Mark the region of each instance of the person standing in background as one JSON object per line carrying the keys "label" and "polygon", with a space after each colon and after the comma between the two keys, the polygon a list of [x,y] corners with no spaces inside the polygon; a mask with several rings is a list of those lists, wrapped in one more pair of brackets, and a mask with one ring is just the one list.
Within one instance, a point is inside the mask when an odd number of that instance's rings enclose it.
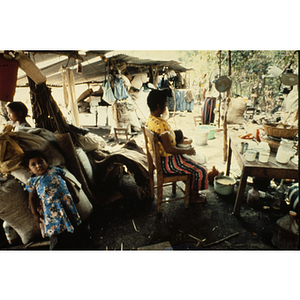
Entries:
{"label": "person standing in background", "polygon": [[216,101],[219,94],[215,87],[215,82],[217,79],[217,75],[213,81],[214,82],[207,82],[204,86],[202,97],[204,103],[202,115],[202,123],[205,124],[209,124],[214,122],[214,114],[213,112],[216,105]]}

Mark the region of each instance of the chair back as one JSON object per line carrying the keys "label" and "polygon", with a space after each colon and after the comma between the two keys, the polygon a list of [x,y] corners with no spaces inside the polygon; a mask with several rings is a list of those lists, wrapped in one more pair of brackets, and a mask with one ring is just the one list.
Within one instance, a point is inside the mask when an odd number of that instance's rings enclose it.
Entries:
{"label": "chair back", "polygon": [[161,163],[161,157],[159,151],[158,138],[158,134],[150,130],[144,126],[142,126],[145,139],[145,145],[146,147],[148,164],[149,172],[153,172],[155,166],[157,174],[161,174],[163,173]]}

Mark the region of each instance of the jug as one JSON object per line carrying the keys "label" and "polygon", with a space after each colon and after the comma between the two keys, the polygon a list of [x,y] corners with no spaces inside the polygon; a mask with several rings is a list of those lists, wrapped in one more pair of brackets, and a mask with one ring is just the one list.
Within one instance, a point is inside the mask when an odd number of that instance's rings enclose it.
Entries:
{"label": "jug", "polygon": [[277,161],[280,163],[284,164],[288,163],[291,157],[297,152],[296,150],[292,148],[294,144],[294,141],[285,139],[281,139],[280,145],[277,151],[276,157],[276,161]]}

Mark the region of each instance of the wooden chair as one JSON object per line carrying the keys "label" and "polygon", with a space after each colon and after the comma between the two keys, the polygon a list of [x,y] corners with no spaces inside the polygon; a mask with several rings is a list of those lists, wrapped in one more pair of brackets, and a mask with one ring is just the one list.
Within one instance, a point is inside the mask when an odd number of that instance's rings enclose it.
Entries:
{"label": "wooden chair", "polygon": [[200,114],[196,116],[194,116],[194,120],[195,128],[197,125],[201,125],[202,123],[202,108],[200,108]]}
{"label": "wooden chair", "polygon": [[115,136],[115,137],[118,143],[121,144],[122,142],[122,140],[128,141],[130,138],[130,134],[128,133],[128,129],[126,128],[116,127],[114,128]]}
{"label": "wooden chair", "polygon": [[246,120],[253,119],[254,116],[256,112],[256,108],[250,107],[246,108],[246,109],[244,113],[244,116]]}
{"label": "wooden chair", "polygon": [[[161,159],[159,151],[158,142],[158,134],[151,131],[147,127],[142,127],[144,135],[147,154],[148,166],[150,182],[151,193],[151,197],[154,198],[154,189],[157,188],[157,212],[160,213],[162,212],[162,203],[180,200],[184,200],[184,204],[186,208],[189,206],[190,195],[191,185],[191,175],[183,174],[167,174],[163,172],[161,163]],[[185,195],[184,197],[168,199],[163,199],[163,187],[168,185],[172,185],[172,191],[173,195],[176,195],[176,185]],[[185,191],[178,185],[176,183],[179,181],[185,181]],[[154,171],[156,168],[156,186],[154,186]]]}
{"label": "wooden chair", "polygon": [[194,116],[194,121],[195,127],[198,125],[202,124],[202,116]]}

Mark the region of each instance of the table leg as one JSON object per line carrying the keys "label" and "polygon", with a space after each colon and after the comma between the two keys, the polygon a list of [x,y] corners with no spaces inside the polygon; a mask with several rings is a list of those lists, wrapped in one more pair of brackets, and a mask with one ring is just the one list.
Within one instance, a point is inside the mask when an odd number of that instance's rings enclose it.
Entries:
{"label": "table leg", "polygon": [[226,175],[229,176],[230,170],[231,161],[232,153],[231,144],[231,140],[229,137],[228,146],[228,153],[227,157],[226,170]]}
{"label": "table leg", "polygon": [[244,194],[247,181],[248,173],[245,169],[244,169],[241,176],[239,185],[238,190],[236,197],[233,213],[234,215],[238,215],[240,214],[240,210]]}

